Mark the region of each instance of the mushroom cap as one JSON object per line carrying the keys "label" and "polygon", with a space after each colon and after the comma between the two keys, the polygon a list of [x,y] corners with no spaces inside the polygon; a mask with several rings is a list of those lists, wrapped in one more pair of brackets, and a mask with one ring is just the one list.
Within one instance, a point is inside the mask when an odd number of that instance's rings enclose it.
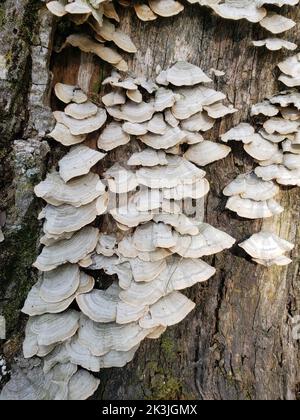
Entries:
{"label": "mushroom cap", "polygon": [[47,202],[55,206],[59,206],[63,204],[68,204],[77,207],[88,204],[105,193],[105,187],[97,174],[90,173],[82,177],[71,180],[67,185],[56,171],[51,173],[48,173],[46,179],[36,186],[34,191],[37,197],[43,198]]}
{"label": "mushroom cap", "polygon": [[[162,298],[175,290],[181,290],[190,287],[199,282],[203,282],[207,280],[215,274],[215,269],[207,264],[200,260],[188,259],[184,259],[177,257],[170,257],[167,261],[167,267],[159,276],[150,282],[146,283],[145,282],[141,283],[132,282],[128,289],[120,293],[120,299],[129,305],[131,305],[139,307],[152,305]],[[189,276],[185,275],[188,271]]]}
{"label": "mushroom cap", "polygon": [[114,284],[105,290],[98,290],[94,289],[89,293],[79,295],[76,299],[78,305],[82,313],[92,320],[99,323],[108,323],[116,321],[117,306],[119,299],[120,288]]}
{"label": "mushroom cap", "polygon": [[174,325],[182,321],[195,307],[195,303],[179,292],[173,292],[168,295],[164,297],[154,304],[149,308],[149,313],[140,319],[139,323],[142,328],[153,328],[161,325],[164,326],[169,326]]}
{"label": "mushroom cap", "polygon": [[49,302],[43,299],[41,291],[46,289],[42,286],[44,281],[40,280],[31,290],[26,299],[22,312],[32,316],[42,315],[48,313],[56,314],[65,311],[71,304],[78,295],[89,292],[94,286],[94,279],[84,273],[80,273],[80,280],[76,289],[70,295],[70,284],[68,289],[63,287],[63,285],[60,285],[60,289],[55,289],[55,284],[51,286],[49,285],[48,289],[53,301],[56,297],[56,302]]}
{"label": "mushroom cap", "polygon": [[208,83],[213,81],[207,76],[205,74],[200,68],[194,65],[184,61],[180,61],[167,70],[166,78],[168,82],[175,86],[191,86],[196,85],[202,83]]}
{"label": "mushroom cap", "polygon": [[14,368],[14,371],[9,382],[4,386],[0,396],[0,400],[11,400],[22,401],[26,400],[30,401],[35,400],[67,400],[70,380],[77,371],[77,367],[72,364],[60,364],[54,367],[51,371],[46,374],[44,373],[39,360],[36,358],[28,361],[22,361],[22,365]]}
{"label": "mushroom cap", "polygon": [[132,101],[118,107],[108,107],[107,112],[114,118],[119,120],[126,121],[133,123],[142,123],[148,121],[152,118],[155,111],[153,104],[144,102],[138,104]]}
{"label": "mushroom cap", "polygon": [[164,151],[147,148],[148,149],[142,150],[144,151],[134,153],[130,158],[127,163],[130,166],[141,166],[146,167],[163,166],[168,164],[168,162],[166,158],[166,154]]}
{"label": "mushroom cap", "polygon": [[146,134],[142,136],[138,136],[139,141],[140,140],[148,146],[157,149],[164,149],[166,150],[176,145],[181,143],[185,137],[185,132],[178,127],[172,128],[173,127],[168,127],[165,134],[161,135],[150,133]]}
{"label": "mushroom cap", "polygon": [[165,199],[169,199],[180,200],[188,198],[199,199],[203,197],[208,193],[210,189],[210,185],[206,178],[202,178],[191,184],[189,183],[182,183],[173,188],[163,190],[163,195]]}
{"label": "mushroom cap", "polygon": [[241,217],[251,219],[258,219],[272,217],[281,213],[284,211],[284,208],[282,207],[273,199],[262,201],[256,201],[249,199],[244,199],[238,196],[233,196],[227,201],[226,208],[236,213]]}
{"label": "mushroom cap", "polygon": [[88,99],[85,93],[79,88],[75,86],[65,84],[61,83],[57,83],[55,86],[55,93],[58,99],[67,104],[71,103],[69,102],[74,102],[79,104],[82,103],[86,102]]}
{"label": "mushroom cap", "polygon": [[278,108],[270,103],[268,100],[258,103],[252,106],[251,111],[251,115],[254,116],[261,114],[269,117],[273,117],[277,115],[279,112]]}
{"label": "mushroom cap", "polygon": [[112,107],[116,105],[122,105],[126,103],[126,97],[123,91],[118,89],[109,93],[102,97],[102,101],[105,106],[108,107]]}
{"label": "mushroom cap", "polygon": [[241,141],[245,144],[251,143],[252,142],[252,138],[255,133],[254,129],[250,124],[246,123],[240,123],[240,124],[230,130],[221,136],[221,140],[224,142],[233,141]]}
{"label": "mushroom cap", "polygon": [[87,118],[83,120],[78,120],[69,116],[64,113],[56,110],[53,114],[58,123],[60,123],[68,127],[71,133],[76,136],[77,135],[87,134],[96,131],[103,126],[106,121],[107,117],[106,111],[104,109],[98,108],[97,114],[91,117]]}
{"label": "mushroom cap", "polygon": [[155,98],[154,107],[156,112],[160,112],[166,110],[164,109],[170,108],[174,105],[177,99],[179,99],[175,93],[170,89],[167,89],[163,87],[161,87],[156,90],[155,94]]}
{"label": "mushroom cap", "polygon": [[220,16],[226,19],[238,20],[242,19],[246,19],[251,22],[254,23],[260,22],[266,15],[267,13],[266,9],[257,7],[256,3],[252,0],[225,0],[225,2],[219,5],[219,1],[211,3],[210,7]]}
{"label": "mushroom cap", "polygon": [[200,143],[189,147],[188,151],[184,155],[185,158],[199,166],[205,166],[209,164],[222,159],[228,156],[231,151],[231,148],[227,146],[213,142],[209,141],[204,141]]}
{"label": "mushroom cap", "polygon": [[119,325],[115,323],[101,324],[103,323],[96,323],[83,316],[81,318],[81,323],[78,334],[79,342],[83,345],[87,347],[94,356],[102,356],[112,350],[126,352],[137,346],[153,330],[149,329],[143,329],[136,323],[132,323],[123,325]]}
{"label": "mushroom cap", "polygon": [[65,45],[70,45],[78,48],[82,51],[86,53],[92,53],[96,55],[101,59],[117,67],[122,67],[123,72],[128,70],[127,65],[122,58],[122,56],[115,50],[111,48],[106,47],[100,44],[99,42],[95,41],[87,35],[83,34],[73,34],[68,36],[66,40]]}
{"label": "mushroom cap", "polygon": [[27,324],[25,334],[25,339],[23,345],[23,349],[25,358],[33,357],[38,351],[38,346],[49,346],[66,340],[72,337],[77,331],[79,327],[79,313],[73,310],[69,310],[59,314],[46,314],[35,317],[30,317]]}
{"label": "mushroom cap", "polygon": [[96,250],[97,253],[108,257],[112,257],[115,254],[117,242],[117,239],[115,235],[108,235],[101,233],[100,232],[99,239]]}
{"label": "mushroom cap", "polygon": [[62,265],[68,262],[73,263],[77,263],[91,253],[96,247],[99,233],[98,229],[91,227],[86,227],[67,240],[63,240],[52,245],[44,248],[34,264],[34,267],[38,268],[41,271],[50,271],[61,265]]}
{"label": "mushroom cap", "polygon": [[146,134],[148,131],[148,126],[147,122],[143,123],[135,123],[125,122],[122,126],[123,131],[128,134],[137,136]]}
{"label": "mushroom cap", "polygon": [[263,265],[267,267],[270,267],[275,265],[280,266],[284,266],[288,265],[292,263],[292,260],[289,258],[285,256],[281,256],[270,260],[265,260],[254,258],[255,259],[251,259],[258,264]]}
{"label": "mushroom cap", "polygon": [[156,20],[158,16],[155,14],[147,4],[134,4],[134,9],[138,18],[143,21],[151,21]]}
{"label": "mushroom cap", "polygon": [[98,140],[98,148],[107,151],[113,150],[113,149],[122,145],[128,144],[130,140],[130,136],[122,128],[122,124],[118,122],[113,122],[107,125],[101,134]]}
{"label": "mushroom cap", "polygon": [[261,26],[274,34],[279,34],[283,32],[287,31],[295,26],[297,24],[294,21],[278,14],[270,12],[266,17],[259,22]]}
{"label": "mushroom cap", "polygon": [[83,145],[78,145],[71,148],[70,152],[65,155],[59,162],[59,172],[62,179],[66,182],[72,179],[89,173],[91,168],[102,159],[107,155],[102,153]]}
{"label": "mushroom cap", "polygon": [[236,240],[229,235],[215,228],[208,224],[203,223],[199,225],[199,234],[194,236],[187,236],[189,235],[181,236],[175,232],[175,236],[177,237],[177,242],[175,246],[170,249],[173,253],[176,253],[185,258],[200,258],[204,256],[212,255],[223,251],[223,250],[231,248]]}
{"label": "mushroom cap", "polygon": [[293,51],[297,49],[297,44],[278,38],[268,38],[266,39],[257,41],[253,41],[253,45],[257,47],[261,47],[266,46],[266,48],[272,51],[277,51],[282,49],[283,48]]}
{"label": "mushroom cap", "polygon": [[158,113],[153,116],[153,118],[148,122],[147,127],[148,131],[149,131],[154,134],[158,134],[162,135],[165,134],[166,131],[168,126],[164,120],[164,117],[162,113]]}
{"label": "mushroom cap", "polygon": [[161,260],[154,262],[147,262],[143,261],[138,258],[130,260],[131,269],[132,269],[133,278],[135,282],[150,282],[156,278],[160,275],[162,271],[166,269],[166,260]]}
{"label": "mushroom cap", "polygon": [[279,192],[279,187],[271,181],[264,181],[257,176],[254,172],[245,174],[241,174],[224,189],[223,194],[226,196],[231,196],[240,195],[241,198],[254,200],[257,201],[263,201],[268,200],[275,197]]}
{"label": "mushroom cap", "polygon": [[280,238],[276,235],[272,233],[265,231],[261,231],[242,243],[238,245],[245,250],[248,254],[254,258],[258,259],[267,260],[271,260],[282,256],[287,252],[291,251],[294,247],[294,244],[291,243]]}
{"label": "mushroom cap", "polygon": [[204,106],[204,108],[203,108],[208,114],[208,116],[214,119],[222,118],[223,117],[229,114],[232,114],[238,111],[238,109],[236,109],[231,105],[227,107],[221,103],[215,103],[209,106]]}
{"label": "mushroom cap", "polygon": [[205,112],[198,112],[190,117],[181,122],[181,127],[185,130],[193,132],[197,132],[200,131],[205,132],[211,129],[214,125],[215,124],[215,120],[207,115],[208,114],[204,111]]}
{"label": "mushroom cap", "polygon": [[136,173],[137,179],[139,183],[150,188],[173,188],[183,183],[188,184],[192,184],[198,180],[204,178],[205,172],[198,168],[193,164],[185,159],[177,156],[167,156],[168,164],[169,165],[151,168],[141,168]]}
{"label": "mushroom cap", "polygon": [[73,401],[85,400],[94,394],[100,384],[100,380],[95,378],[93,375],[84,370],[80,370],[74,374],[71,378],[69,384],[68,396],[68,400],[75,400]]}
{"label": "mushroom cap", "polygon": [[148,223],[140,226],[138,226],[133,235],[133,245],[138,251],[143,252],[152,252],[156,250],[156,248],[170,248],[176,244],[176,239],[172,231],[171,226],[160,223],[157,224],[152,222]]}
{"label": "mushroom cap", "polygon": [[299,125],[299,121],[290,121],[283,118],[275,117],[266,121],[263,126],[265,130],[268,134],[272,134],[277,133],[284,135],[296,133],[298,131]]}
{"label": "mushroom cap", "polygon": [[116,163],[110,168],[105,172],[105,177],[108,181],[109,188],[112,193],[119,194],[126,193],[130,191],[135,190],[139,183],[138,182],[135,172],[127,169]]}
{"label": "mushroom cap", "polygon": [[110,209],[110,213],[115,220],[122,225],[129,227],[129,228],[138,226],[140,224],[152,220],[153,216],[152,212],[146,212],[138,211],[136,204],[130,202],[127,206],[123,206],[116,208]]}
{"label": "mushroom cap", "polygon": [[79,104],[73,103],[67,106],[64,111],[66,115],[67,115],[78,120],[82,120],[96,115],[98,111],[98,107],[90,101],[86,101],[86,102]]}
{"label": "mushroom cap", "polygon": [[176,101],[172,108],[172,112],[175,117],[179,120],[184,120],[201,111],[202,111],[204,106],[208,106],[213,104],[226,98],[226,96],[222,93],[206,87],[204,86],[198,86],[194,87],[179,88],[176,92],[180,95],[180,99]]}
{"label": "mushroom cap", "polygon": [[151,9],[156,15],[164,17],[170,17],[178,14],[184,10],[184,6],[179,2],[175,0],[148,0],[149,5]]}
{"label": "mushroom cap", "polygon": [[278,145],[271,142],[265,139],[259,134],[252,135],[252,139],[251,143],[247,144],[244,145],[244,150],[251,156],[256,159],[260,161],[271,159],[273,155],[275,155],[278,151]]}
{"label": "mushroom cap", "polygon": [[46,6],[50,12],[56,16],[61,17],[62,17],[67,14],[67,11],[65,9],[65,5],[64,1],[60,0],[61,1],[48,1],[50,2],[46,3]]}
{"label": "mushroom cap", "polygon": [[300,170],[288,170],[285,166],[281,165],[271,165],[264,167],[256,167],[255,172],[258,176],[267,181],[272,180],[276,180],[276,182],[282,185],[296,185],[300,186]]}
{"label": "mushroom cap", "polygon": [[81,143],[86,139],[86,135],[74,135],[70,132],[69,128],[64,125],[60,123],[56,123],[55,127],[49,134],[49,136],[59,142],[65,146],[70,146]]}
{"label": "mushroom cap", "polygon": [[46,302],[51,303],[56,303],[66,299],[73,295],[77,290],[79,286],[80,282],[80,271],[78,265],[67,264],[52,271],[44,273],[43,278],[40,289],[40,295],[42,299]]}
{"label": "mushroom cap", "polygon": [[194,221],[183,214],[177,214],[161,213],[159,214],[154,216],[153,220],[157,223],[161,222],[169,225],[173,227],[176,231],[182,235],[196,235],[200,232]]}
{"label": "mushroom cap", "polygon": [[44,226],[44,231],[47,236],[56,238],[56,237],[69,232],[75,232],[94,221],[98,215],[102,214],[107,210],[108,202],[108,195],[105,194],[85,206],[77,207],[78,208],[68,205],[57,206],[47,205],[43,211],[43,216],[46,220]]}

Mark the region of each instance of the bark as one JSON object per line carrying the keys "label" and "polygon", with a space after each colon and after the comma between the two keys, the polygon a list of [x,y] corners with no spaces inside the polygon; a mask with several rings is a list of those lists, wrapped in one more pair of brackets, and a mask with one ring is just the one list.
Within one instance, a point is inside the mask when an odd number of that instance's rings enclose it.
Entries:
{"label": "bark", "polygon": [[[297,244],[293,256],[293,263],[286,268],[265,269],[250,262],[238,247],[218,255],[211,261],[217,269],[217,275],[204,285],[196,286],[187,293],[197,304],[195,311],[180,325],[169,329],[160,340],[143,342],[134,361],[123,369],[103,370],[100,375],[102,383],[94,399],[189,399],[220,400],[294,400],[300,398],[299,342],[292,338],[292,317],[298,314],[300,309],[299,274],[299,247],[300,227],[298,219],[300,193],[298,188],[281,189],[281,203],[286,208],[283,214],[266,222],[243,220],[225,210],[225,199],[222,195],[222,189],[239,174],[253,168],[253,162],[237,144],[229,158],[208,167],[208,177],[212,189],[206,203],[206,219],[208,223],[229,233],[240,242],[263,227],[271,227],[283,237]],[[32,186],[42,175],[46,165],[39,159],[46,154],[42,141],[47,124],[51,127],[47,95],[51,31],[54,27],[50,17],[34,11],[40,18],[30,25],[25,24],[27,33],[43,33],[45,38],[37,42],[10,31],[7,39],[15,42],[21,52],[14,63],[15,79],[7,84],[4,96],[10,105],[0,103],[7,111],[2,125],[5,134],[4,147],[4,162],[11,162],[2,175],[4,196],[0,204],[10,215],[6,232],[7,240],[0,249],[4,258],[1,262],[1,287],[4,303],[0,300],[0,310],[10,308],[9,339],[4,348],[5,357],[16,355],[19,340],[21,320],[18,312],[29,288],[34,281],[30,267],[37,251],[38,224],[35,220],[39,203],[32,198]],[[154,76],[157,64],[163,68],[180,59],[192,62],[208,72],[211,67],[226,71],[226,77],[215,79],[215,88],[223,92],[240,112],[222,121],[205,138],[213,140],[237,123],[250,120],[250,106],[282,88],[276,80],[277,72],[274,67],[287,54],[283,52],[269,52],[251,47],[251,40],[264,38],[265,32],[257,26],[243,21],[238,22],[224,21],[203,8],[190,6],[179,16],[145,24],[138,21],[128,9],[122,12],[122,27],[133,39],[139,50],[135,57],[128,56],[131,71],[138,75]],[[52,53],[51,67],[53,82],[78,83],[97,99],[103,77],[110,70],[97,59],[69,48],[58,54]],[[31,145],[32,149],[25,156],[37,155],[35,159],[24,162],[11,147],[12,141],[17,139],[22,151]],[[134,146],[127,146],[109,155],[112,160],[125,161]],[[31,63],[38,64],[43,75],[42,88],[38,90],[39,81],[27,77],[31,74]],[[24,10],[37,2],[27,1],[12,2],[8,0],[4,4],[4,12],[19,6]],[[57,28],[55,39],[61,40],[70,27],[64,18]],[[27,180],[23,165],[30,174],[35,171],[36,177],[30,180],[28,190],[20,188],[20,180]],[[288,39],[295,42],[299,39],[300,29],[289,31]],[[51,166],[60,150],[56,144],[51,144]],[[19,217],[18,191],[22,197],[21,203],[30,203]],[[299,22],[300,9],[288,11],[288,16]],[[24,21],[24,15],[18,14],[18,20]],[[23,195],[23,190],[29,196],[27,202]]]}

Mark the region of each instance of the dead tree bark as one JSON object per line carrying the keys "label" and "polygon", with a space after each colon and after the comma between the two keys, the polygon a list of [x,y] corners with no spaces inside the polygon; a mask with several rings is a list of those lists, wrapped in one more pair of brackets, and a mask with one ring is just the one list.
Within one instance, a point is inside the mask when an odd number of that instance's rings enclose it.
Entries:
{"label": "dead tree bark", "polygon": [[[298,216],[300,195],[299,188],[281,190],[281,200],[286,210],[282,215],[263,223],[264,227],[272,226],[283,237],[297,244],[293,256],[293,263],[287,268],[265,269],[250,262],[237,247],[214,258],[213,262],[218,274],[204,285],[194,287],[189,294],[197,304],[196,310],[181,325],[169,329],[159,341],[144,342],[133,362],[123,369],[101,371],[102,384],[94,399],[189,399],[220,400],[294,400],[300,398],[300,362],[299,343],[292,338],[292,317],[300,312],[299,251],[300,226]],[[163,68],[180,59],[199,65],[205,71],[214,68],[226,71],[226,77],[215,79],[215,87],[224,93],[240,112],[222,121],[205,138],[213,140],[237,123],[250,120],[250,105],[283,88],[276,81],[276,64],[285,56],[283,52],[268,52],[251,47],[251,41],[263,37],[264,31],[245,21],[234,22],[221,20],[204,8],[191,6],[178,16],[149,23],[139,22],[129,10],[122,11],[122,25],[138,47],[138,53],[133,57],[128,57],[131,72],[153,78],[157,64]],[[17,80],[8,82],[1,96],[8,98],[10,105],[0,102],[5,111],[2,128],[6,136],[3,145],[3,162],[8,162],[7,157],[13,140],[22,139],[22,147],[27,147],[26,140],[30,141],[37,159],[29,162],[39,178],[45,168],[38,157],[46,155],[46,149],[40,149],[45,131],[45,124],[51,125],[47,96],[50,80],[43,80],[40,95],[30,94],[40,83],[26,77],[31,73],[31,63],[41,63],[41,68],[47,69],[45,62],[50,59],[51,31],[54,27],[50,16],[38,14],[41,19],[30,24],[25,20],[26,34],[41,33],[47,34],[47,46],[32,40],[31,36],[23,40],[21,33],[7,32],[5,21],[0,31],[6,31],[8,40],[15,40],[20,49],[25,45],[17,61],[20,65],[15,68]],[[30,266],[35,257],[39,225],[35,221],[37,204],[30,195],[30,205],[18,220],[15,211],[18,206],[18,171],[12,172],[12,168],[26,163],[18,160],[14,151],[8,171],[2,174],[2,192],[7,193],[1,201],[1,210],[6,210],[10,216],[7,231],[8,242],[2,245],[1,276],[0,288],[3,295],[0,308],[10,308],[9,339],[4,346],[4,354],[11,357],[17,352],[19,340],[20,321],[19,310],[33,279]],[[251,222],[237,217],[225,210],[225,199],[222,195],[222,189],[239,174],[253,167],[253,162],[238,146],[234,146],[233,154],[225,160],[209,166],[208,175],[212,188],[206,203],[206,221],[216,227],[224,230],[240,242],[261,228],[262,222]],[[98,59],[68,48],[59,54],[52,53],[51,69],[54,81],[85,85],[91,94],[99,95],[102,77],[108,70]],[[5,15],[12,8],[32,8],[33,4],[37,6],[34,16],[38,16],[37,1],[7,2],[1,5]],[[116,160],[125,161],[130,150],[126,146],[113,154]],[[58,26],[56,39],[61,37],[70,29],[64,21]],[[289,40],[298,42],[300,29],[289,32]],[[300,9],[287,12],[295,20],[300,22]],[[12,227],[17,219],[21,228],[16,232]],[[47,23],[45,32],[40,31],[42,22]],[[35,127],[34,122],[43,120],[42,126]],[[28,189],[32,192],[32,181]]]}

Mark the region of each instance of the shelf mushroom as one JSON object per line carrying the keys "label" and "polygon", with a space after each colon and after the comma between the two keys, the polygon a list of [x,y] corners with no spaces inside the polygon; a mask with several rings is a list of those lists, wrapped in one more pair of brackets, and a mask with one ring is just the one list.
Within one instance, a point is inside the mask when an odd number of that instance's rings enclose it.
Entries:
{"label": "shelf mushroom", "polygon": [[276,235],[272,233],[265,231],[261,231],[239,245],[242,248],[252,257],[254,262],[258,264],[264,265],[268,267],[274,265],[282,266],[283,265],[287,265],[292,262],[290,258],[286,257],[286,253],[294,249],[294,244],[282,239]]}

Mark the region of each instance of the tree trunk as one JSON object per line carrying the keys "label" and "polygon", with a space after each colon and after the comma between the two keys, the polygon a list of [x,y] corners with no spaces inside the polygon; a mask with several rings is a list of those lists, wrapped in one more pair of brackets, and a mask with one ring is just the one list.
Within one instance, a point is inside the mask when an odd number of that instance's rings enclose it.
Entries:
{"label": "tree trunk", "polygon": [[[217,269],[217,275],[204,285],[197,285],[187,292],[198,306],[180,326],[168,329],[160,340],[144,342],[132,363],[121,369],[103,370],[100,375],[102,382],[95,399],[193,399],[216,400],[294,400],[300,398],[299,343],[292,338],[292,317],[300,312],[299,269],[299,244],[293,254],[293,263],[286,268],[265,268],[253,264],[237,247],[217,255],[211,261]],[[8,322],[8,341],[4,344],[3,351],[6,358],[11,358],[19,351],[21,319],[18,312],[35,278],[31,265],[36,256],[39,227],[36,218],[39,203],[32,197],[32,186],[38,182],[46,167],[47,146],[42,140],[52,124],[49,108],[50,76],[48,65],[50,61],[52,32],[55,28],[52,18],[43,10],[38,12],[39,2],[22,0],[15,2],[8,0],[2,5],[0,18],[13,9],[20,10],[13,31],[4,18],[0,30],[6,34],[7,44],[11,46],[11,54],[0,51],[11,63],[8,79],[0,81],[4,88],[0,94],[0,107],[4,109],[1,163],[4,170],[1,174],[2,192],[0,210],[6,210],[8,216],[5,232],[6,239],[1,248],[1,276],[0,286],[3,297],[0,303]],[[178,16],[148,23],[140,22],[129,9],[122,10],[122,27],[132,38],[139,50],[134,57],[128,56],[130,71],[137,75],[154,77],[157,64],[164,68],[179,60],[186,60],[201,67],[207,73],[213,68],[226,71],[226,76],[215,79],[215,88],[227,94],[229,100],[239,112],[219,123],[204,137],[208,140],[217,140],[220,135],[237,123],[250,120],[250,106],[283,88],[277,83],[275,65],[285,57],[285,52],[272,52],[251,47],[251,41],[266,36],[263,30],[245,21],[226,21],[215,16],[205,8],[190,5]],[[230,234],[240,242],[262,227],[270,228],[284,238],[298,245],[300,236],[300,227],[298,213],[300,193],[298,188],[281,189],[281,202],[286,211],[281,215],[266,221],[249,221],[236,217],[225,209],[225,198],[222,194],[223,188],[239,174],[255,166],[239,145],[234,145],[232,154],[226,159],[210,166],[207,172],[212,187],[206,203],[206,221]],[[96,58],[69,48],[59,54],[53,53],[51,58],[52,84],[58,81],[85,86],[94,95],[98,95],[103,76],[110,70]],[[111,154],[112,159],[125,162],[131,149],[128,145]],[[56,38],[62,40],[69,28],[64,19],[56,28]],[[61,149],[52,143],[49,167],[55,160]],[[296,8],[285,14],[300,22],[300,10]],[[300,28],[289,32],[289,40],[298,42]],[[36,79],[37,69],[42,78]],[[41,34],[31,38],[32,33]]]}

